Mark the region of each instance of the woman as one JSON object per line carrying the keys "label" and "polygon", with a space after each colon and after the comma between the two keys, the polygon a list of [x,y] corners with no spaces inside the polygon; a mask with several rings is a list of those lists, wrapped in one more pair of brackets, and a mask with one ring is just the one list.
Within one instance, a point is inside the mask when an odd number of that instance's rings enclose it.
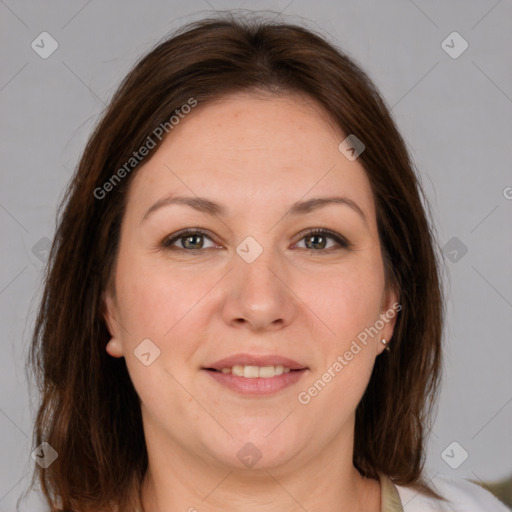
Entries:
{"label": "woman", "polygon": [[428,484],[423,476],[424,446],[440,378],[443,307],[434,236],[422,205],[423,195],[403,141],[374,85],[355,63],[316,34],[296,26],[226,18],[195,23],[160,44],[136,65],[121,85],[89,141],[67,193],[54,242],[30,357],[40,377],[42,400],[35,428],[35,442],[41,458],[53,457],[35,470],[52,511],[252,511],[289,510],[370,512],[456,510],[506,510],[490,493],[469,482],[438,479]]}

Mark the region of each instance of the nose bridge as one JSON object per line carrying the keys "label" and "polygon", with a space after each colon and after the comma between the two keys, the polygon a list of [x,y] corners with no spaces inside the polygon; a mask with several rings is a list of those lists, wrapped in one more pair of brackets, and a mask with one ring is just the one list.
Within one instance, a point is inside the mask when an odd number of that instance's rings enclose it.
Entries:
{"label": "nose bridge", "polygon": [[278,289],[282,284],[277,278],[275,274],[279,273],[278,252],[269,247],[262,252],[254,261],[248,262],[242,257],[237,258],[236,266],[240,269],[240,274],[242,278],[241,285],[241,290],[248,295],[275,297],[281,293]]}
{"label": "nose bridge", "polygon": [[262,329],[279,326],[283,326],[291,322],[296,310],[296,306],[293,295],[286,286],[286,270],[277,250],[271,247],[265,248],[249,237],[239,244],[233,263],[234,267],[228,278],[229,283],[224,308],[225,321],[229,323],[240,323],[245,322],[251,325],[253,329]]}

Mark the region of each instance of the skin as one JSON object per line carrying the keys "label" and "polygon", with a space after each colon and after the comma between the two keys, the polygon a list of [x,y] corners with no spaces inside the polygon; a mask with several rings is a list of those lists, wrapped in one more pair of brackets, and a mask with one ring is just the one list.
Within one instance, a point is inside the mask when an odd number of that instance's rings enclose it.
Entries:
{"label": "skin", "polygon": [[[382,329],[306,406],[298,403],[297,394],[308,389],[348,349],[361,331],[371,326],[399,300],[393,290],[386,289],[373,196],[366,173],[359,161],[349,161],[337,148],[345,136],[336,130],[313,100],[297,96],[279,97],[238,94],[195,108],[173,131],[134,177],[129,190],[113,281],[115,291],[105,291],[106,319],[112,338],[106,349],[112,357],[123,357],[140,399],[150,465],[142,489],[144,510],[221,511],[380,511],[380,482],[362,477],[352,464],[355,410],[366,389],[376,359],[385,347],[379,340],[392,338],[394,319],[385,323]],[[201,367],[238,352],[283,355],[309,367],[299,382],[271,396],[246,398],[220,385]],[[168,194],[206,197],[226,206],[226,216],[210,216],[183,205],[166,205],[143,218],[146,210]],[[348,197],[360,207],[366,220],[348,205],[332,204],[303,215],[283,216],[295,201],[334,195]],[[183,237],[173,244],[180,252],[161,246],[167,237],[181,229],[198,227],[207,230],[210,236],[191,240],[199,255],[183,247]],[[319,241],[320,249],[307,247],[316,237],[299,236],[305,229],[328,228],[345,237],[353,245],[343,249],[331,238]],[[160,349],[160,356],[147,367],[134,355],[134,349],[147,337]],[[236,253],[236,247],[251,235],[264,250],[250,265]],[[255,466],[247,468],[236,455],[247,442],[255,444],[262,456]]]}

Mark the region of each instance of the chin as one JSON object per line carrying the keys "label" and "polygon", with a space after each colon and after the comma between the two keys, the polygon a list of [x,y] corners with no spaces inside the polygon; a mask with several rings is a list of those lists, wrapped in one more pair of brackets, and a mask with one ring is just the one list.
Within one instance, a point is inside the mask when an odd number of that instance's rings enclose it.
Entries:
{"label": "chin", "polygon": [[239,428],[235,430],[227,429],[233,432],[233,438],[224,438],[224,442],[219,441],[212,446],[212,436],[205,440],[213,457],[220,463],[233,469],[262,470],[276,468],[287,463],[303,450],[305,443],[300,443],[296,435],[285,429],[280,430],[276,427],[283,418],[270,423],[267,419],[264,424],[252,425],[253,428],[245,430]]}

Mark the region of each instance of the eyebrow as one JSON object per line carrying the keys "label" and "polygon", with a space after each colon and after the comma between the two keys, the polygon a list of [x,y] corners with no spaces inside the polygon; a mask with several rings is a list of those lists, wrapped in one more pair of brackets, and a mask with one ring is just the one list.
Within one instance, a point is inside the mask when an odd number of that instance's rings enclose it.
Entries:
{"label": "eyebrow", "polygon": [[[184,205],[191,207],[197,211],[213,216],[226,216],[226,211],[225,207],[218,203],[203,197],[175,196],[168,196],[159,200],[148,209],[141,220],[141,222],[148,218],[155,211],[163,207],[175,204]],[[367,224],[367,220],[365,215],[361,208],[352,199],[342,196],[330,196],[328,197],[320,197],[294,203],[285,214],[294,216],[306,214],[331,204],[338,204],[348,206],[362,217],[363,221]]]}

